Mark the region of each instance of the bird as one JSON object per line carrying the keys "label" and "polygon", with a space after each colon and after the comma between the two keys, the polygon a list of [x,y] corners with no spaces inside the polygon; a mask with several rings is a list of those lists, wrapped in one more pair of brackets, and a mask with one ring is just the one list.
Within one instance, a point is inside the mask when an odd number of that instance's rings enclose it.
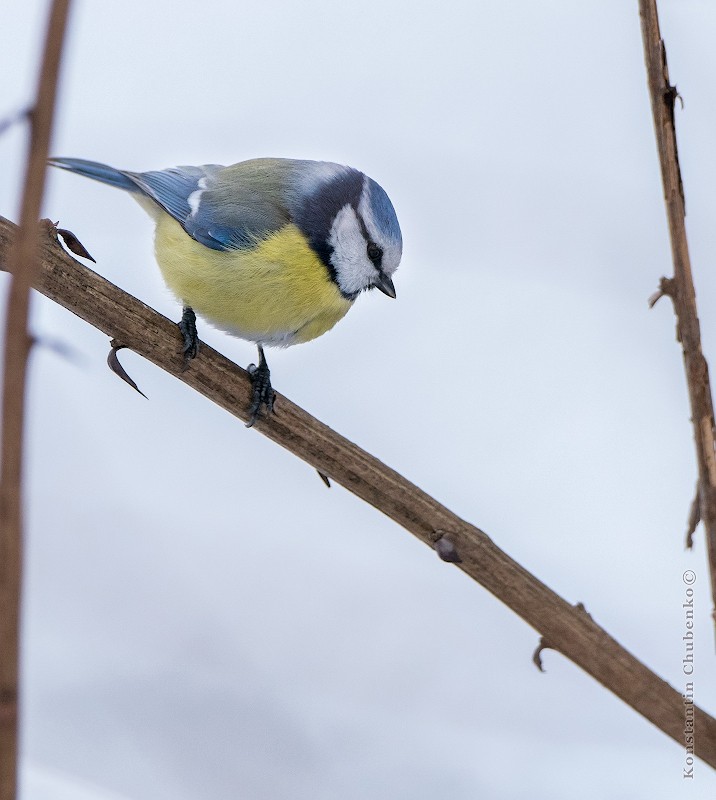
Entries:
{"label": "bird", "polygon": [[80,158],[50,158],[48,164],[129,192],[155,221],[155,257],[165,282],[184,309],[179,324],[186,365],[198,354],[196,315],[230,334],[257,344],[259,365],[249,364],[252,393],[246,426],[253,426],[264,407],[268,417],[273,411],[275,396],[263,347],[285,347],[315,339],[330,330],[346,314],[362,291],[376,289],[392,299],[397,296],[392,278],[402,257],[402,236],[395,210],[385,190],[376,181],[354,168],[331,162],[282,158],[256,158],[230,165],[179,166],[155,171],[133,172]]}

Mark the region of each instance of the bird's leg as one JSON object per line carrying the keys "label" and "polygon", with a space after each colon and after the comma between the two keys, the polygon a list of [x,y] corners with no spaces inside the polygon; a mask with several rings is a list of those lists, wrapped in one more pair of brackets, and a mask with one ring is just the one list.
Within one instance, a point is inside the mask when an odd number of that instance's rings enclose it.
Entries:
{"label": "bird's leg", "polygon": [[260,409],[264,405],[266,406],[267,414],[273,413],[275,393],[271,385],[270,376],[270,371],[267,364],[262,346],[258,343],[259,361],[258,366],[250,363],[248,370],[252,384],[252,401],[249,411],[249,420],[246,424],[246,427],[252,427],[258,417]]}
{"label": "bird's leg", "polygon": [[183,347],[182,352],[185,359],[185,366],[191,359],[195,358],[198,352],[199,342],[196,323],[196,315],[192,308],[188,306],[184,306],[182,316],[178,326],[183,338]]}

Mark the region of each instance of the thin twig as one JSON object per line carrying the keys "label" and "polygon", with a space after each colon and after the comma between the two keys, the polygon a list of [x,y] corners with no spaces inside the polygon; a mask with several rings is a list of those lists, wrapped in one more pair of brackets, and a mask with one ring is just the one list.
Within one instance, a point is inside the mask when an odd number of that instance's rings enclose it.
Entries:
{"label": "thin twig", "polygon": [[670,82],[665,47],[660,32],[656,0],[639,0],[642,33],[649,88],[669,226],[674,274],[672,282],[661,280],[661,293],[668,293],[672,300],[677,320],[677,339],[682,345],[698,465],[700,516],[705,532],[712,593],[712,615],[716,623],[716,461],[714,439],[714,413],[708,366],[702,351],[700,329],[685,226],[685,201],[678,157],[674,119],[674,105],[678,94]]}
{"label": "thin twig", "polygon": [[1,119],[0,120],[0,136],[4,135],[11,127],[25,120],[31,116],[31,109],[27,108],[23,108]]}
{"label": "thin twig", "polygon": [[[460,555],[458,567],[491,592],[540,633],[554,650],[561,652],[683,746],[684,716],[682,695],[648,669],[593,621],[581,606],[573,607],[498,548],[484,532],[464,521],[406,479],[305,412],[280,394],[276,401],[277,414],[259,418],[254,428],[393,519],[432,549],[437,541],[447,536],[453,553]],[[245,422],[251,402],[251,383],[247,373],[203,342],[198,356],[185,371],[181,338],[177,325],[75,261],[57,242],[52,225],[48,221],[41,251],[42,273],[37,287],[42,293],[193,388]],[[716,720],[700,708],[695,709],[695,754],[716,768]],[[15,226],[0,217],[0,264],[4,263]],[[436,556],[436,568],[451,569]]]}
{"label": "thin twig", "polygon": [[63,42],[70,0],[55,0],[50,12],[36,102],[31,115],[30,144],[21,210],[20,230],[9,258],[13,273],[9,292],[6,319],[2,408],[2,443],[0,449],[1,476],[0,481],[0,800],[15,800],[17,777],[19,619],[22,566],[22,455],[26,369],[31,342],[27,329],[30,289],[37,279],[38,226]]}

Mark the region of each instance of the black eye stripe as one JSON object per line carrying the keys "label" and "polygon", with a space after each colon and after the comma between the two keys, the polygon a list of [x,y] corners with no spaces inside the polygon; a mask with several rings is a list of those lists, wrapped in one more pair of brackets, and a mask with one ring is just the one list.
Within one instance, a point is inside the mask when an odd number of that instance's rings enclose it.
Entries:
{"label": "black eye stripe", "polygon": [[367,243],[367,255],[370,260],[379,271],[381,269],[383,253],[383,249],[372,240],[366,226],[363,218],[356,207],[354,207],[361,232]]}
{"label": "black eye stripe", "polygon": [[356,217],[362,234],[366,241],[370,244],[372,244],[371,238],[369,234],[364,220],[362,216],[358,210],[357,206],[354,206]]}

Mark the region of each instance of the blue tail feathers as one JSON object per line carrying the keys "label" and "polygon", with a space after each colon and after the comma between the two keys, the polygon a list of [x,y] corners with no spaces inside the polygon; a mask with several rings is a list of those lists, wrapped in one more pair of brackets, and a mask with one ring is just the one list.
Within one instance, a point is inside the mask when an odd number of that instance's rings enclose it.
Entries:
{"label": "blue tail feathers", "polygon": [[133,180],[124,172],[104,164],[83,159],[69,158],[49,158],[48,163],[52,166],[76,173],[123,190],[134,192],[141,192],[141,190]]}

